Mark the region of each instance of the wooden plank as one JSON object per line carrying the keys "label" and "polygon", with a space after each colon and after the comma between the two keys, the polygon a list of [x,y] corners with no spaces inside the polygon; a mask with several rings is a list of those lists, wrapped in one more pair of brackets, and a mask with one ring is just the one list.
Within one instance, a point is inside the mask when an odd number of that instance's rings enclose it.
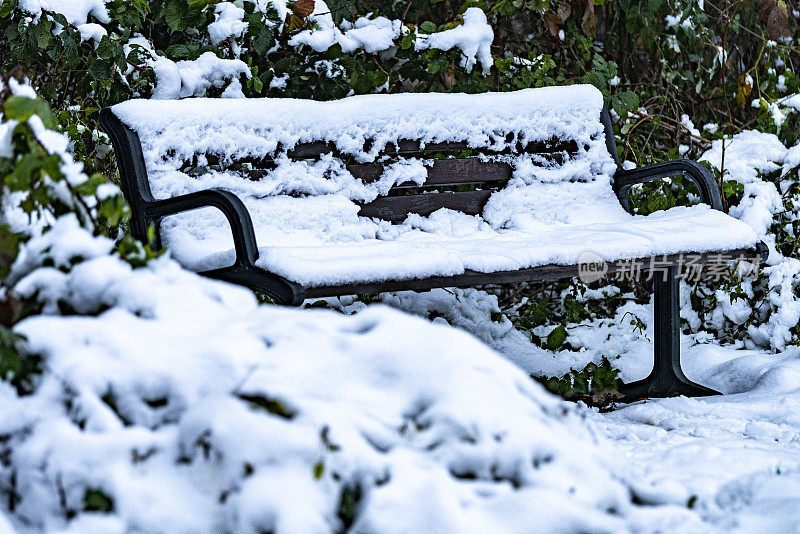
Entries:
{"label": "wooden plank", "polygon": [[[415,140],[399,140],[398,145],[389,144],[382,153],[388,155],[397,155],[421,153],[449,152],[463,150],[488,150],[484,147],[470,147],[467,142],[435,142],[423,144]],[[578,148],[576,141],[563,141],[556,139],[551,139],[546,141],[532,142],[522,146],[518,143],[501,152],[519,152],[545,154],[560,152],[566,152],[570,153],[577,152]],[[496,153],[498,151],[488,151]]]}
{"label": "wooden plank", "polygon": [[[433,165],[428,168],[428,176],[425,182],[425,186],[440,186],[483,183],[490,182],[506,182],[511,178],[512,168],[508,163],[484,161],[477,158],[453,158],[449,159],[434,160]],[[384,169],[384,164],[380,163],[346,165],[348,170],[355,178],[368,182],[379,181]]]}
{"label": "wooden plank", "polygon": [[[510,271],[503,271],[492,273],[483,273],[469,270],[460,275],[443,277],[439,276],[422,279],[398,280],[359,283],[341,286],[306,287],[306,298],[315,298],[332,296],[351,295],[410,290],[415,291],[425,291],[436,288],[447,287],[468,287],[514,283],[538,283],[549,282],[578,276],[578,265],[566,266],[550,264],[533,268]],[[701,258],[701,263],[719,259],[732,260],[747,258],[753,261],[758,257],[758,251],[754,249],[737,249],[729,251],[717,251],[695,254]],[[649,272],[649,258],[638,258],[626,262],[609,264],[609,274],[615,274],[626,268],[629,273],[629,264],[640,261],[643,265],[642,274]],[[680,258],[692,253],[666,255],[663,262],[673,265],[680,265]],[[659,263],[663,257],[658,256]]]}
{"label": "wooden plank", "polygon": [[[483,148],[472,148],[478,152],[486,154],[519,154],[524,153],[540,155],[559,164],[564,164],[564,154],[576,153],[578,149],[577,142],[571,141],[549,140],[551,141],[530,143],[524,146],[513,146],[499,152]],[[470,149],[466,142],[430,143],[423,146],[417,141],[401,140],[396,147],[391,142],[380,154],[391,157],[437,153],[446,153],[461,150]],[[274,168],[274,154],[262,157],[246,157],[223,163],[219,156],[209,152],[205,157],[208,166],[221,167],[249,164],[255,169],[244,173],[253,180],[264,175],[263,169]],[[335,157],[347,161],[351,156],[340,153],[332,142],[316,141],[305,143],[299,143],[287,152],[288,157],[295,159],[312,159],[324,154],[333,153]],[[375,176],[380,165],[378,162],[368,164],[353,164],[357,171],[369,177]],[[180,170],[185,170],[196,166],[199,154],[195,154],[191,161],[185,161]],[[278,147],[277,153],[282,153],[282,149]]]}
{"label": "wooden plank", "polygon": [[[402,139],[395,144],[390,142],[380,153],[389,156],[416,154],[426,154],[441,152],[445,153],[463,150],[479,150],[494,153],[499,152],[489,150],[485,147],[470,147],[466,141],[458,142],[440,142],[422,143],[417,140]],[[574,140],[564,141],[556,139],[532,142],[522,146],[518,143],[501,153],[516,152],[542,154],[548,154],[565,152],[570,153],[578,152],[578,145]],[[340,155],[334,143],[329,141],[315,141],[296,144],[288,153],[289,158],[300,159],[315,158],[323,154],[332,153]],[[372,140],[368,140],[365,149],[369,149]]]}
{"label": "wooden plank", "polygon": [[304,159],[317,157],[323,154],[332,153],[339,153],[334,144],[335,143],[324,141],[315,141],[313,142],[299,143],[287,153],[288,157],[295,159]]}
{"label": "wooden plank", "polygon": [[493,191],[487,190],[478,190],[465,192],[446,192],[382,197],[362,206],[359,215],[366,217],[374,217],[390,221],[403,221],[410,212],[426,216],[441,208],[447,208],[463,212],[470,215],[480,214],[486,202]]}

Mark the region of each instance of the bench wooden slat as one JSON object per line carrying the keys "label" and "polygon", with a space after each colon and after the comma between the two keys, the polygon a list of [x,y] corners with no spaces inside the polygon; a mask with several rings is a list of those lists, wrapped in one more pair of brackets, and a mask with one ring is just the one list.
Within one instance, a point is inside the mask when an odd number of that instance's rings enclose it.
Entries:
{"label": "bench wooden slat", "polygon": [[[509,164],[501,162],[482,161],[477,158],[456,158],[450,159],[434,160],[433,165],[427,169],[428,173],[425,186],[441,186],[465,184],[476,184],[490,182],[507,182],[511,177],[512,169]],[[385,167],[382,163],[369,163],[347,165],[348,171],[356,178],[368,183],[379,180]]]}
{"label": "bench wooden slat", "polygon": [[[434,187],[463,185],[468,184],[490,184],[490,187],[498,188],[510,180],[513,170],[510,164],[502,162],[483,161],[477,158],[454,158],[450,159],[434,160],[433,165],[427,168],[427,176],[424,186]],[[367,183],[371,183],[379,180],[384,172],[385,164],[381,163],[347,164],[347,169],[354,177]],[[272,171],[263,169],[238,170],[240,175],[250,180],[258,180],[268,175]],[[414,182],[409,181],[393,186],[398,189],[416,188],[421,187]]]}
{"label": "bench wooden slat", "polygon": [[463,212],[470,215],[480,214],[486,202],[493,192],[489,189],[464,192],[448,192],[382,197],[362,206],[359,215],[366,217],[374,217],[390,221],[403,221],[409,213],[413,213],[426,216],[441,208],[447,208]]}
{"label": "bench wooden slat", "polygon": [[[313,298],[410,290],[421,291],[444,287],[471,287],[485,285],[494,285],[510,283],[539,283],[550,282],[568,278],[578,277],[578,265],[569,266],[549,264],[542,266],[520,270],[485,273],[468,270],[463,274],[452,276],[439,276],[420,279],[358,283],[341,286],[319,286],[306,288],[306,298]],[[757,249],[736,249],[729,251],[718,251],[702,253],[691,253],[691,255],[701,257],[700,263],[705,263],[711,260],[723,259],[733,261],[745,258],[755,261],[759,258]],[[680,258],[690,253],[666,255],[664,263],[680,266]],[[649,272],[649,258],[639,258],[628,262],[642,262],[642,273]],[[609,274],[618,273],[622,268],[618,262],[609,263]],[[662,258],[658,256],[659,263]]]}
{"label": "bench wooden slat", "polygon": [[[380,153],[389,156],[416,154],[426,154],[441,152],[446,153],[464,150],[481,150],[481,147],[471,147],[466,141],[456,142],[436,142],[424,143],[414,140],[401,139],[395,144],[390,142]],[[571,140],[567,141],[555,139],[544,141],[532,142],[522,146],[517,146],[514,150],[508,149],[501,153],[512,152],[516,153],[547,154],[566,152],[575,153],[578,149],[577,143]],[[287,152],[289,157],[295,159],[315,158],[323,154],[339,152],[331,141],[314,141],[310,142],[299,143]],[[499,152],[489,151],[495,153]]]}

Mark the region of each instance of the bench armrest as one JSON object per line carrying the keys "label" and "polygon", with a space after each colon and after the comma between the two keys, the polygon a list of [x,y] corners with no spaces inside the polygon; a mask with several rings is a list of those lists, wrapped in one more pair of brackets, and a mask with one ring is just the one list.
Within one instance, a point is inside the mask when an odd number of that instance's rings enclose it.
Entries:
{"label": "bench armrest", "polygon": [[164,217],[184,212],[207,207],[212,207],[221,211],[228,220],[233,235],[236,257],[236,264],[240,266],[252,266],[258,257],[258,250],[252,220],[248,211],[241,199],[231,192],[222,189],[214,188],[166,199],[147,202],[144,207],[147,219],[158,226]]}
{"label": "bench armrest", "polygon": [[699,190],[702,201],[715,209],[722,211],[723,207],[717,183],[709,170],[699,163],[689,160],[675,160],[629,170],[618,169],[614,177],[614,190],[620,202],[626,211],[630,211],[628,199],[628,191],[633,185],[676,175],[683,174],[695,183]]}

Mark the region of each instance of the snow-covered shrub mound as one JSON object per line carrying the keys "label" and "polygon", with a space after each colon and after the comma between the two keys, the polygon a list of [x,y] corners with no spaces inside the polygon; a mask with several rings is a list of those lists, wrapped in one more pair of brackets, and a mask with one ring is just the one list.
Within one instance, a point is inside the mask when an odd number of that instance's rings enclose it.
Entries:
{"label": "snow-covered shrub mound", "polygon": [[[70,527],[75,532],[171,532],[335,532],[352,525],[359,532],[575,531],[604,532],[623,528],[631,491],[608,469],[609,461],[571,408],[546,393],[519,369],[464,333],[376,306],[354,316],[259,306],[249,292],[190,274],[165,257],[138,270],[104,253],[100,242],[92,256],[66,273],[44,266],[19,280],[15,290],[29,296],[38,293],[46,308],[77,310],[97,316],[35,316],[20,322],[14,330],[26,336],[25,352],[40,357],[40,372],[22,392],[2,382],[0,500],[18,524],[34,530]],[[28,255],[50,254],[68,236],[83,232],[72,217],[64,217],[51,231],[27,244]]]}

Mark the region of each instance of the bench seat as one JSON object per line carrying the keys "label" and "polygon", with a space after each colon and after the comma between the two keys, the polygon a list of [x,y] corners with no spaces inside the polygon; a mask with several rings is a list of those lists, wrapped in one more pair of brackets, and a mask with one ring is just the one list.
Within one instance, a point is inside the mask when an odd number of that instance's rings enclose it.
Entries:
{"label": "bench seat", "polygon": [[[619,212],[602,221],[532,225],[524,230],[494,230],[478,217],[444,209],[430,216],[426,222],[440,222],[437,234],[406,223],[405,230],[392,239],[324,240],[310,232],[276,233],[275,229],[254,220],[259,252],[255,265],[306,287],[335,286],[367,282],[418,279],[436,276],[456,276],[468,271],[488,273],[521,269],[550,264],[575,266],[582,251],[591,251],[608,261],[631,259],[682,253],[726,251],[756,247],[758,237],[748,225],[704,204],[687,207],[678,207],[644,216],[630,215],[617,204]],[[236,254],[232,246],[225,250],[231,234],[224,218],[217,225],[208,222],[217,214],[206,213],[205,240],[194,237],[198,224],[165,221],[162,233],[164,241],[178,261],[197,271],[206,271],[232,265]],[[372,226],[371,220],[362,221],[362,228]]]}

